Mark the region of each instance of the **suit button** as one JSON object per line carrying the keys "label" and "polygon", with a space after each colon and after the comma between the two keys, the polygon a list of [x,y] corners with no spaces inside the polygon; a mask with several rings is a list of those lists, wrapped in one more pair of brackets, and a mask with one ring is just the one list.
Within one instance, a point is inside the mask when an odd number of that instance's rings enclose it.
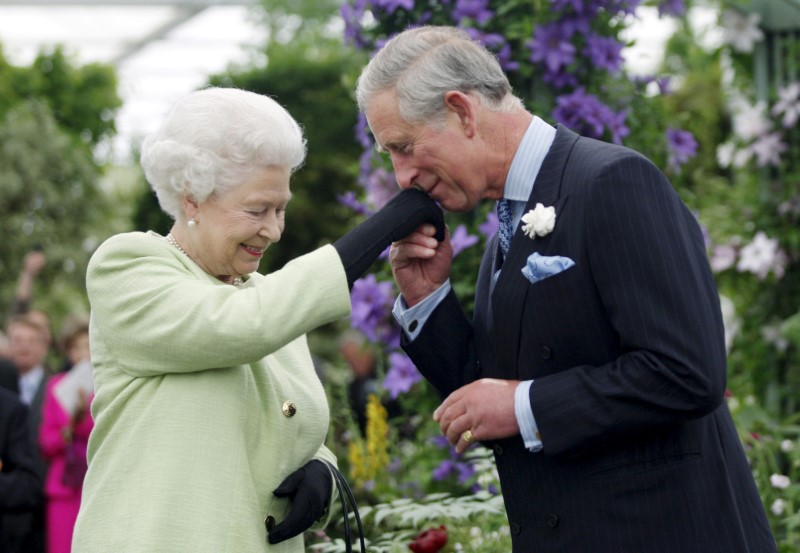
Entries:
{"label": "suit button", "polygon": [[498,444],[494,444],[492,448],[495,455],[499,456],[503,456],[504,451],[502,446]]}
{"label": "suit button", "polygon": [[542,358],[546,359],[550,359],[552,356],[552,351],[549,347],[545,346],[541,347],[541,352]]}
{"label": "suit button", "polygon": [[521,531],[521,527],[519,523],[515,522],[511,522],[510,525],[510,530],[513,535],[519,535]]}
{"label": "suit button", "polygon": [[559,517],[555,514],[550,514],[547,519],[547,525],[551,528],[555,528],[558,526],[559,522]]}
{"label": "suit button", "polygon": [[272,515],[268,515],[267,517],[266,515],[265,521],[264,521],[267,532],[271,532],[271,531],[275,525],[275,519]]}
{"label": "suit button", "polygon": [[282,410],[283,414],[287,417],[292,417],[296,414],[297,410],[295,403],[289,400],[288,400],[283,403]]}
{"label": "suit button", "polygon": [[417,328],[419,324],[418,321],[419,320],[413,320],[409,325],[409,330],[410,332],[414,332]]}

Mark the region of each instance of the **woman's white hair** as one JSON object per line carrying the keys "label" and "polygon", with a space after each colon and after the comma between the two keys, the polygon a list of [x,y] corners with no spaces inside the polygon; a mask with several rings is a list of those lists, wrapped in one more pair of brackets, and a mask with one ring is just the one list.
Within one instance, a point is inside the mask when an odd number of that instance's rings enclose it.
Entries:
{"label": "woman's white hair", "polygon": [[267,96],[232,88],[210,88],[194,92],[179,101],[171,110],[157,132],[144,140],[141,152],[141,165],[162,209],[175,220],[182,218],[182,199],[185,194],[199,203],[203,203],[213,194],[220,195],[242,183],[255,170],[273,166],[289,168],[292,172],[304,162],[306,151],[306,143],[300,126],[283,107]]}
{"label": "woman's white hair", "polygon": [[446,110],[444,102],[445,93],[452,90],[477,96],[488,109],[499,112],[506,112],[522,107],[521,101],[513,95],[511,85],[495,56],[461,29],[450,27],[424,26],[405,31],[395,36],[372,58],[359,77],[356,87],[356,98],[360,110],[364,113],[375,96],[383,91],[394,89],[400,116],[409,123],[427,122],[434,127],[443,123]]}

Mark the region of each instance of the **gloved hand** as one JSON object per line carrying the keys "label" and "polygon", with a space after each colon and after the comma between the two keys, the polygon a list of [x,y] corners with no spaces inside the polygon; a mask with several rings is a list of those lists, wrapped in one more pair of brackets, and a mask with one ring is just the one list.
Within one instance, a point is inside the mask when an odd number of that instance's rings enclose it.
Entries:
{"label": "gloved hand", "polygon": [[270,544],[275,544],[298,535],[306,530],[322,517],[331,497],[333,482],[332,474],[326,465],[318,460],[311,460],[302,467],[290,474],[273,492],[274,496],[291,498],[290,512],[284,520],[269,531],[268,540]]}
{"label": "gloved hand", "polygon": [[418,189],[409,189],[401,192],[394,197],[380,210],[337,240],[333,245],[339,254],[345,269],[349,286],[352,288],[354,282],[363,275],[369,267],[388,246],[411,233],[422,223],[432,223],[436,228],[436,239],[440,241],[444,239],[445,225],[442,211],[428,195]]}

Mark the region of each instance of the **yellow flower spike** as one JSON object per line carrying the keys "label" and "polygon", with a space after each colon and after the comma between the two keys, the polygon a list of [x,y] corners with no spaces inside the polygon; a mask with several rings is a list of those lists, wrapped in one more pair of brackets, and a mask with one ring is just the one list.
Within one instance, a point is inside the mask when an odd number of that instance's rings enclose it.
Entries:
{"label": "yellow flower spike", "polygon": [[366,410],[367,427],[366,432],[367,460],[366,464],[368,468],[368,479],[374,480],[389,464],[389,458],[388,449],[389,441],[388,412],[381,403],[377,395],[371,394],[368,399]]}
{"label": "yellow flower spike", "polygon": [[381,403],[377,395],[371,394],[368,398],[366,409],[366,438],[355,437],[348,444],[348,459],[350,467],[350,477],[357,486],[364,486],[367,482],[375,480],[380,473],[381,475],[389,463],[389,455],[388,451],[389,441],[388,412]]}

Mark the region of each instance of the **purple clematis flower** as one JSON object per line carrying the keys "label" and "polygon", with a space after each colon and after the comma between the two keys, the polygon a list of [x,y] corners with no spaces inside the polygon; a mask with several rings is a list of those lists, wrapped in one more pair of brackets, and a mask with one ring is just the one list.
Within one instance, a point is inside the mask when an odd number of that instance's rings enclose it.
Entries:
{"label": "purple clematis flower", "polygon": [[487,239],[491,239],[499,230],[499,220],[497,214],[495,210],[488,211],[488,213],[485,221],[480,225],[479,225],[478,229]]}
{"label": "purple clematis flower", "polygon": [[587,37],[586,44],[584,50],[584,54],[596,67],[605,69],[612,74],[619,72],[623,63],[622,52],[624,45],[612,37],[607,37],[591,33]]}
{"label": "purple clematis flower", "polygon": [[368,338],[374,342],[378,341],[389,322],[391,307],[394,301],[393,286],[391,282],[378,282],[374,274],[368,274],[367,276],[355,281],[351,294],[351,325],[365,334]]}
{"label": "purple clematis flower", "polygon": [[494,52],[502,68],[508,71],[513,71],[519,69],[519,63],[511,59],[511,48],[504,37],[497,33],[485,33],[472,27],[464,29],[471,38],[481,43],[489,50]]}
{"label": "purple clematis flower", "polygon": [[382,10],[388,14],[392,14],[398,8],[402,8],[408,11],[413,10],[415,4],[414,0],[371,0],[371,7]]}
{"label": "purple clematis flower", "polygon": [[399,192],[395,174],[383,168],[380,167],[373,170],[366,176],[364,184],[367,194],[367,199],[368,205],[372,206],[376,211],[381,209],[385,204]]}
{"label": "purple clematis flower", "polygon": [[690,159],[696,155],[698,144],[691,132],[673,128],[666,129],[666,136],[670,152],[669,159],[669,164],[673,169],[677,170]]}
{"label": "purple clematis flower", "polygon": [[569,40],[569,36],[565,33],[563,27],[553,24],[539,26],[535,29],[533,38],[528,41],[527,45],[531,52],[530,61],[544,64],[547,70],[553,73],[557,73],[568,66],[575,60],[576,48]]}
{"label": "purple clematis flower", "polygon": [[553,11],[557,11],[561,12],[571,8],[574,12],[579,14],[583,12],[584,8],[584,0],[551,0],[551,7]]}
{"label": "purple clematis flower", "polygon": [[[432,473],[434,480],[440,481],[452,476],[456,476],[458,483],[465,484],[475,475],[475,469],[471,464],[460,461],[460,456],[455,453],[455,449],[450,449],[450,459],[444,459]],[[445,444],[449,446],[450,443]]]}
{"label": "purple clematis flower", "polygon": [[370,213],[369,208],[365,205],[357,200],[354,191],[349,191],[344,194],[338,195],[337,200],[340,204],[351,209],[356,213],[362,215],[366,215]]}
{"label": "purple clematis flower", "polygon": [[684,0],[661,0],[657,6],[658,12],[660,17],[668,16],[681,17],[685,15],[687,10],[686,5]]}
{"label": "purple clematis flower", "polygon": [[469,234],[465,225],[461,223],[451,235],[451,242],[453,249],[453,258],[464,250],[478,243],[479,237]]}
{"label": "purple clematis flower", "polygon": [[452,15],[454,22],[459,23],[464,19],[469,19],[478,23],[478,25],[483,26],[494,17],[494,12],[488,9],[488,0],[456,0]]}
{"label": "purple clematis flower", "polygon": [[419,382],[422,378],[412,361],[403,352],[394,352],[388,355],[390,367],[383,382],[383,387],[389,392],[392,399],[396,399],[401,393],[407,393],[415,383]]}
{"label": "purple clematis flower", "polygon": [[595,96],[590,94],[586,94],[585,89],[579,87],[570,94],[559,96],[556,100],[556,107],[552,114],[555,119],[580,133],[595,138],[601,138],[605,132],[606,126],[617,128],[617,134],[621,136],[625,129],[620,123],[620,114],[616,114]]}
{"label": "purple clematis flower", "polygon": [[622,144],[624,138],[630,134],[630,130],[625,124],[627,118],[628,112],[627,110],[623,110],[611,116],[607,123],[608,128],[611,134],[612,141],[616,144]]}

